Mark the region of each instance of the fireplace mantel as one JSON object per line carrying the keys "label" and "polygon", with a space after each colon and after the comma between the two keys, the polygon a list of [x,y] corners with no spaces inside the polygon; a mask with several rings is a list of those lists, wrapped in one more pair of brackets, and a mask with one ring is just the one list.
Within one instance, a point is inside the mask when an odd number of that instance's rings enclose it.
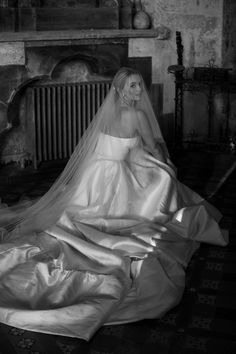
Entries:
{"label": "fireplace mantel", "polygon": [[20,32],[4,32],[0,33],[0,43],[6,42],[4,43],[24,42],[24,45],[28,47],[34,46],[44,46],[67,45],[93,43],[99,43],[110,40],[115,41],[126,40],[132,38],[154,38],[158,40],[163,40],[168,39],[169,35],[168,29],[164,27],[159,27],[161,28],[140,30],[135,29],[101,29],[78,30],[56,31],[42,31]]}
{"label": "fireplace mantel", "polygon": [[33,86],[36,82],[40,85],[52,83],[59,84],[92,80],[96,81],[110,79],[121,66],[130,66],[140,70],[149,88],[152,81],[152,54],[147,51],[145,46],[140,56],[130,55],[129,46],[134,44],[129,42],[136,39],[141,52],[143,43],[149,39],[152,47],[153,42],[169,39],[168,28],[160,27],[153,29],[140,30],[134,29],[79,29],[75,30],[0,32],[0,120],[1,126],[7,126],[7,122],[14,122],[14,128],[8,131],[4,146],[1,151],[1,162],[6,163],[14,161],[22,165],[29,160],[34,148],[33,134],[25,132],[34,116],[28,112],[29,104],[27,94],[29,88]]}

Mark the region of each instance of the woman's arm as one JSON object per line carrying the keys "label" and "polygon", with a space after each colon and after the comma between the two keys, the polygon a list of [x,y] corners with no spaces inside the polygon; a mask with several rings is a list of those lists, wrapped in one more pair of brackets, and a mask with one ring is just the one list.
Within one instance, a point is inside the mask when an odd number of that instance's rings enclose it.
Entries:
{"label": "woman's arm", "polygon": [[157,159],[161,161],[166,163],[166,159],[162,149],[161,145],[155,141],[153,133],[151,127],[145,114],[143,111],[139,110],[138,112],[137,110],[138,127],[139,133],[141,136],[143,140],[145,146],[150,153]]}

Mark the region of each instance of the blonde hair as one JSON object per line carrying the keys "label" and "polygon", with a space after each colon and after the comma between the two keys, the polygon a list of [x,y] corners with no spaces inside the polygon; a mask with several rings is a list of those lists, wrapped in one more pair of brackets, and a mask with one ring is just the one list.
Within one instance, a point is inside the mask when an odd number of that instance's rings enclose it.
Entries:
{"label": "blonde hair", "polygon": [[114,77],[112,84],[114,89],[115,89],[117,96],[118,99],[119,95],[119,94],[122,89],[123,89],[128,78],[133,75],[138,75],[143,83],[143,81],[141,73],[137,70],[132,68],[126,67],[122,67],[116,74]]}

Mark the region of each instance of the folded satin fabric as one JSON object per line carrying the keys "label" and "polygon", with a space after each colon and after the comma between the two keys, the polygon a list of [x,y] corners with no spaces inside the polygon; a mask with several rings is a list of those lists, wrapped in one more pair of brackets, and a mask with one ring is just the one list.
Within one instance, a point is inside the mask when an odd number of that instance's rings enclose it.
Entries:
{"label": "folded satin fabric", "polygon": [[139,137],[124,139],[102,134],[93,157],[86,165],[82,178],[69,203],[56,223],[42,232],[22,235],[17,229],[10,234],[2,230],[2,242],[0,246],[0,321],[6,324],[33,331],[82,338],[88,341],[100,326],[137,321],[141,319],[159,317],[180,301],[185,286],[185,269],[201,241],[224,246],[228,242],[226,233],[222,232],[217,223],[221,214],[198,195],[178,181],[173,166],[159,161],[142,148]]}

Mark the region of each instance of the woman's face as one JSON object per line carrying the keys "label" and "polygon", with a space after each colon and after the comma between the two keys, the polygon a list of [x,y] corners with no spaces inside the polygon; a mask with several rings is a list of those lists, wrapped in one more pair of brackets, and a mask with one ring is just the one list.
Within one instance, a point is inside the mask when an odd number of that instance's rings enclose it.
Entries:
{"label": "woman's face", "polygon": [[127,79],[123,89],[122,92],[123,97],[128,101],[136,101],[140,100],[142,91],[142,82],[140,76],[137,74],[136,74],[129,76]]}

